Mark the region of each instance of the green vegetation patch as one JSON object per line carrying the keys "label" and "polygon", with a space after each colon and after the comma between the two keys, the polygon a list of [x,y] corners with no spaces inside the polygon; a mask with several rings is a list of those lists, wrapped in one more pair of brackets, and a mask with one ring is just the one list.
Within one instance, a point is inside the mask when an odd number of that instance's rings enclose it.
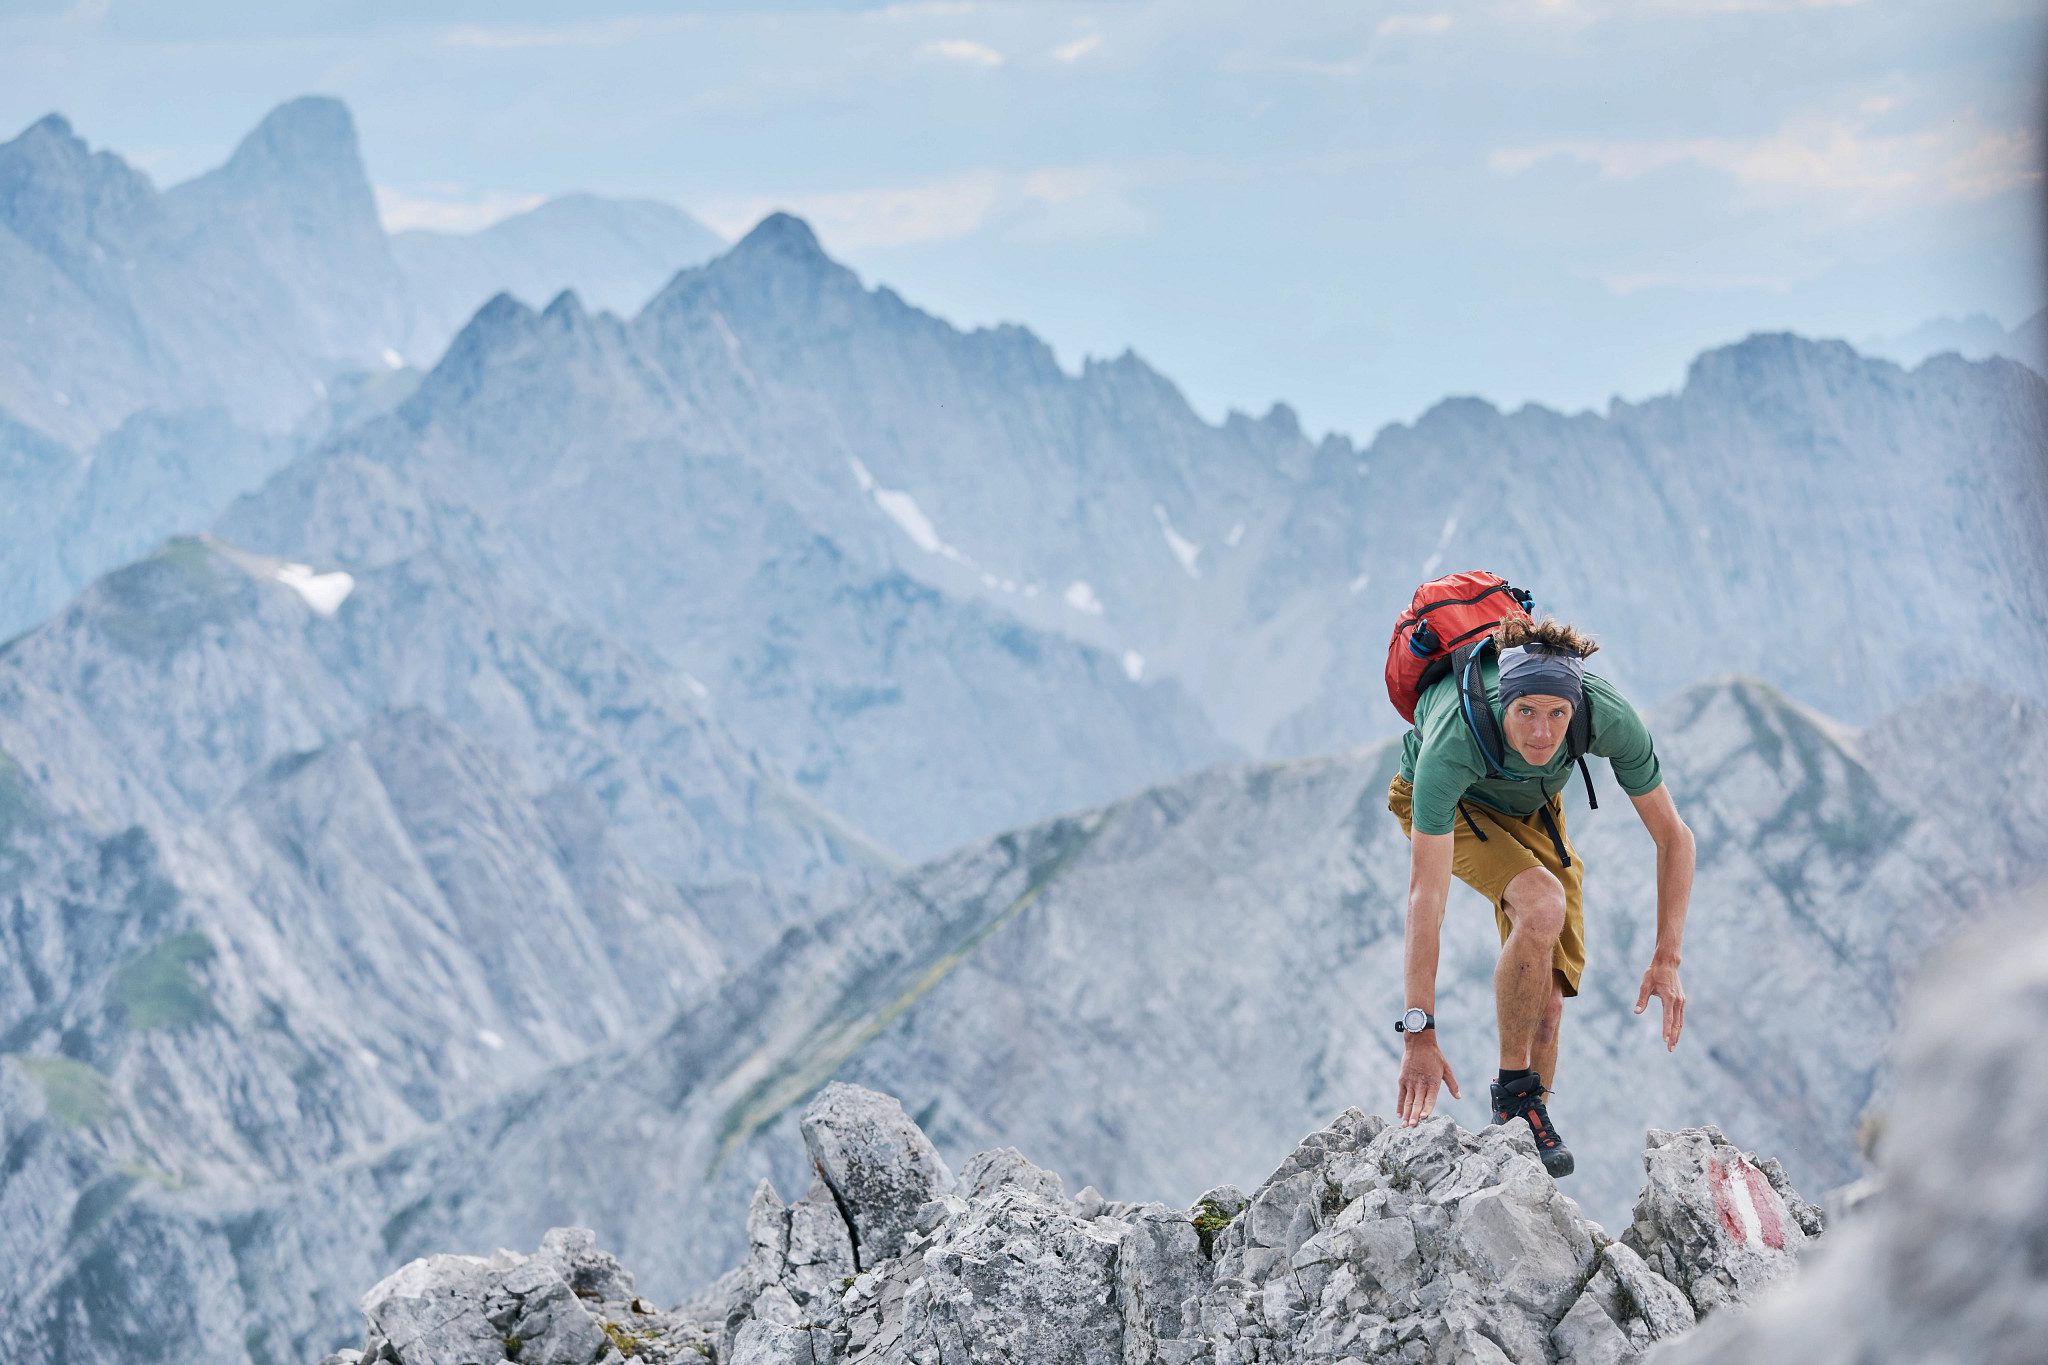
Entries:
{"label": "green vegetation patch", "polygon": [[604,1320],[601,1324],[603,1331],[622,1357],[637,1358],[646,1346],[660,1342],[660,1333],[654,1330],[630,1331],[608,1320]]}
{"label": "green vegetation patch", "polygon": [[109,1118],[117,1105],[111,1083],[90,1066],[68,1057],[11,1053],[6,1055],[41,1084],[47,1106],[54,1117],[75,1128],[86,1130],[95,1129]]}
{"label": "green vegetation patch", "polygon": [[[1125,808],[1121,805],[1108,809],[1092,827],[1061,821],[1047,837],[1052,851],[1032,868],[1025,889],[1002,909],[973,927],[963,939],[928,965],[918,977],[877,1008],[862,1010],[820,1026],[797,1053],[781,1058],[724,1113],[718,1144],[705,1174],[715,1173],[739,1145],[830,1079],[840,1065],[914,1006],[989,938],[1025,911]],[[1009,833],[997,842],[1014,850],[1017,836]]]}
{"label": "green vegetation patch", "polygon": [[1212,1199],[1203,1199],[1197,1206],[1197,1211],[1192,1221],[1199,1238],[1202,1252],[1205,1257],[1212,1256],[1216,1236],[1233,1221],[1235,1215],[1227,1212]]}
{"label": "green vegetation patch", "polygon": [[216,1017],[211,1001],[188,969],[213,958],[215,949],[203,933],[193,929],[165,940],[122,967],[113,980],[110,998],[126,1024],[139,1031],[180,1027]]}

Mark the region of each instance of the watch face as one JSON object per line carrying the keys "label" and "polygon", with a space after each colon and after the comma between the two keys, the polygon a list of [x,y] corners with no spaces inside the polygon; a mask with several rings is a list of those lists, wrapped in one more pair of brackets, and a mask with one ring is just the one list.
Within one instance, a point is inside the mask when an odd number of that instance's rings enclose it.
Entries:
{"label": "watch face", "polygon": [[1404,1012],[1403,1019],[1404,1029],[1409,1032],[1419,1032],[1424,1030],[1428,1023],[1428,1017],[1426,1012],[1419,1008],[1411,1008]]}

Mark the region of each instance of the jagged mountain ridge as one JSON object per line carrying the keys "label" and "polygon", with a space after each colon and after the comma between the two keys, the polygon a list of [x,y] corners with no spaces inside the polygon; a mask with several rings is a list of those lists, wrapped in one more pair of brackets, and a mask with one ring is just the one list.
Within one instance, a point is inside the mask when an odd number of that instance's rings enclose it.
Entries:
{"label": "jagged mountain ridge", "polygon": [[[817,520],[829,501],[802,462],[784,466],[777,447],[737,439],[708,399],[690,397],[687,382],[715,386],[729,375],[652,369],[635,338],[660,303],[631,324],[587,312],[567,294],[538,314],[505,297],[487,306],[399,412],[288,468],[220,522],[229,539],[350,564],[373,564],[399,546],[348,491],[390,478],[463,512],[517,552],[514,564],[571,614],[586,614],[623,639],[704,679],[718,712],[831,809],[858,813],[861,826],[906,855],[928,856],[983,832],[1103,799],[1229,754],[1178,686],[1144,679],[1141,667],[907,574],[873,527]],[[768,243],[744,244],[706,272],[744,271]],[[751,408],[764,420],[796,421],[777,396]]]}
{"label": "jagged mountain ridge", "polygon": [[[1320,752],[1392,728],[1391,716],[1358,681],[1375,675],[1384,627],[1419,576],[1485,562],[1538,589],[1541,605],[1589,625],[1609,643],[1601,663],[1644,700],[1674,691],[1696,676],[1696,639],[1716,640],[1716,666],[1765,677],[1852,721],[1901,704],[1924,687],[1978,677],[2030,695],[2039,678],[1998,642],[2039,632],[2048,495],[2032,455],[2048,440],[2048,383],[2013,363],[1946,359],[1908,373],[1837,344],[1761,335],[1695,362],[1685,390],[1601,417],[1451,401],[1362,449],[1333,437],[1312,445],[1285,409],[1211,428],[1136,357],[1059,370],[1050,350],[1015,326],[961,333],[833,263],[801,221],[772,215],[723,257],[679,275],[636,319],[591,315],[572,296],[540,311],[495,301],[477,316],[395,419],[357,434],[350,455],[388,464],[504,533],[573,610],[706,678],[726,714],[831,806],[858,810],[888,843],[923,857],[963,839],[1091,801],[1187,766],[1217,749],[1208,729],[1253,752]],[[923,677],[898,690],[902,653],[874,661],[919,606],[973,620],[972,633],[1025,628],[1030,652],[1064,636],[1199,703],[1147,734],[1110,668],[1086,666],[1126,758],[1093,784],[1058,773],[1012,771],[986,751],[983,735],[1012,733],[1041,682],[994,658],[969,693],[1010,692],[992,716],[961,692],[966,678]],[[331,530],[271,489],[241,504],[222,524],[230,537],[284,552],[347,558]],[[1844,576],[1777,568],[1822,551]],[[1859,581],[1886,603],[1859,609]]]}
{"label": "jagged mountain ridge", "polygon": [[[214,1340],[208,1319],[258,1325],[275,1354],[315,1354],[348,1317],[332,1286],[369,1283],[391,1262],[437,1250],[531,1243],[553,1224],[588,1224],[637,1263],[663,1298],[719,1270],[738,1250],[682,1228],[733,1226],[760,1177],[800,1190],[806,1173],[789,1162],[801,1100],[832,1077],[895,1088],[951,1155],[1012,1141],[1115,1195],[1184,1201],[1220,1173],[1251,1180],[1332,1107],[1392,1094],[1404,847],[1383,802],[1390,752],[1369,750],[1317,760],[1215,770],[1088,815],[1018,832],[929,865],[872,899],[791,930],[769,955],[681,1014],[658,1038],[559,1070],[390,1151],[229,1207],[167,1192],[137,1191],[83,1247],[124,1245],[145,1265],[106,1318],[172,1324],[179,1339]],[[1630,1010],[1650,928],[1648,849],[1625,809],[1607,810],[1574,828],[1591,868],[1589,989],[1569,1011],[1557,1114],[1582,1162],[1571,1191],[1597,1217],[1615,1221],[1635,1185],[1633,1139],[1645,1127],[1723,1111],[1738,1142],[1779,1147],[1796,1182],[1831,1185],[1855,1170],[1853,1132],[1880,1070],[1870,1042],[1892,1016],[1896,983],[1940,935],[2013,877],[2048,865],[2033,793],[2013,777],[1985,795],[2015,816],[1999,827],[1859,758],[1860,740],[1750,681],[1703,687],[1653,718],[1675,793],[1701,839],[1701,872],[1687,951],[1688,1037],[1674,1058]],[[1461,891],[1453,906],[1439,1006],[1452,1056],[1476,1091],[1490,1053],[1492,929],[1485,909]],[[2048,742],[2041,711],[1997,701],[2010,748],[2029,768]],[[70,1274],[35,1313],[44,1322],[98,1287]],[[1471,1098],[1448,1112],[1478,1118]]]}
{"label": "jagged mountain ridge", "polygon": [[681,211],[650,203],[565,195],[475,234],[408,232],[386,239],[345,106],[312,96],[274,109],[217,170],[161,191],[111,151],[91,151],[59,115],[43,119],[0,148],[0,288],[15,305],[0,322],[0,639],[38,623],[101,574],[144,555],[169,535],[194,532],[304,448],[388,404],[376,396],[413,373],[402,362],[429,363],[483,302],[502,288],[542,302],[564,286],[582,286],[613,307],[636,308],[680,267],[705,258],[722,243]]}
{"label": "jagged mountain ridge", "polygon": [[0,280],[29,306],[0,336],[0,407],[58,438],[86,445],[140,408],[221,407],[254,426],[279,429],[315,403],[319,385],[334,371],[384,364],[384,354],[407,346],[410,326],[401,277],[389,254],[347,111],[334,100],[307,97],[276,108],[215,171],[161,192],[110,152],[91,153],[61,117],[49,116],[0,149]]}
{"label": "jagged mountain ridge", "polygon": [[564,194],[473,233],[456,233],[416,229],[394,233],[390,245],[416,305],[442,338],[452,338],[491,297],[503,291],[536,306],[545,303],[566,287],[573,289],[594,308],[626,316],[638,311],[678,270],[701,263],[725,249],[726,241],[679,208],[655,201],[610,199],[588,194]]}
{"label": "jagged mountain ridge", "polygon": [[684,684],[461,565],[424,553],[351,581],[189,540],[107,579],[56,620],[0,649],[0,895],[8,905],[0,980],[0,1053],[57,1117],[7,1147],[7,1301],[21,1303],[66,1247],[140,1180],[225,1192],[296,1177],[396,1140],[541,1068],[648,1029],[822,897],[860,886],[887,862],[860,837],[814,807],[699,711]]}
{"label": "jagged mountain ridge", "polygon": [[306,96],[278,105],[216,169],[162,191],[112,151],[92,151],[63,117],[52,113],[0,147],[0,282],[23,309],[0,327],[0,409],[52,437],[84,449],[139,409],[218,408],[246,427],[279,432],[316,405],[329,382],[342,372],[431,360],[482,302],[501,288],[540,300],[579,284],[615,306],[636,307],[679,268],[713,253],[720,241],[686,214],[663,205],[567,195],[476,233],[384,233],[347,106],[330,97]]}

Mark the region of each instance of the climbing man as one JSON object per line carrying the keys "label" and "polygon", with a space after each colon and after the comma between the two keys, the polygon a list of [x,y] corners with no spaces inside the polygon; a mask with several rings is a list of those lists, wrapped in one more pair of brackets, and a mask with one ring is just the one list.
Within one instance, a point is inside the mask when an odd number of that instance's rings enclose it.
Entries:
{"label": "climbing man", "polygon": [[1563,1001],[1577,994],[1586,957],[1582,904],[1583,868],[1567,837],[1561,795],[1576,763],[1598,808],[1584,756],[1606,757],[1656,845],[1657,941],[1635,1005],[1638,1015],[1657,997],[1667,1051],[1675,1049],[1683,1026],[1685,997],[1679,978],[1680,948],[1694,869],[1695,843],[1665,786],[1650,735],[1635,710],[1610,683],[1584,669],[1597,645],[1566,624],[1529,618],[1530,597],[1490,574],[1469,573],[1424,584],[1398,626],[1389,656],[1388,683],[1398,708],[1412,697],[1412,722],[1387,802],[1412,842],[1404,953],[1405,1013],[1396,1027],[1405,1040],[1396,1107],[1405,1127],[1433,1113],[1440,1083],[1459,1098],[1458,1084],[1440,1044],[1435,1009],[1440,931],[1452,874],[1492,902],[1503,945],[1494,974],[1500,1073],[1491,1088],[1493,1123],[1527,1120],[1547,1170],[1555,1177],[1571,1173],[1574,1159],[1551,1123],[1545,1102],[1555,1081]]}

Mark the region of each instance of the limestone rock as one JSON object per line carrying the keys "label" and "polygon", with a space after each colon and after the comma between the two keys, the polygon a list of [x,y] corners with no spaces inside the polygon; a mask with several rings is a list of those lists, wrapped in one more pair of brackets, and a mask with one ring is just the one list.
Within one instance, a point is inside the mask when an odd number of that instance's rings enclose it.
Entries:
{"label": "limestone rock", "polygon": [[[676,1313],[655,1313],[631,1295],[633,1281],[584,1229],[553,1229],[535,1256],[435,1257],[408,1265],[365,1298],[371,1330],[362,1359],[405,1365],[464,1365],[516,1355],[521,1365],[590,1365],[628,1356],[655,1365],[712,1358],[735,1365],[1003,1365],[1029,1360],[1101,1365],[1270,1365],[1371,1358],[1417,1365],[1457,1362],[1622,1365],[1693,1327],[1696,1306],[1740,1303],[1776,1273],[1749,1242],[1773,1225],[1795,1249],[1818,1231],[1817,1215],[1761,1161],[1738,1152],[1712,1129],[1652,1134],[1641,1219],[1630,1235],[1649,1259],[1585,1219],[1544,1170],[1525,1125],[1465,1131],[1444,1115],[1404,1129],[1351,1108],[1305,1139],[1251,1195],[1219,1185],[1189,1209],[1108,1201],[1092,1188],[1069,1200],[1062,1181],[1011,1147],[977,1153],[956,1185],[896,1100],[841,1084],[825,1091],[802,1119],[818,1176],[804,1198],[786,1206],[766,1180],[755,1189],[742,1262]],[[1727,1179],[1741,1179],[1752,1203],[1717,1235]]]}
{"label": "limestone rock", "polygon": [[1764,1163],[1737,1148],[1716,1128],[1709,1126],[1669,1133],[1651,1129],[1644,1160],[1648,1177],[1624,1241],[1666,1279],[1682,1288],[1700,1315],[1750,1294],[1792,1271],[1801,1250],[1821,1231],[1820,1210],[1798,1197],[1774,1162]]}
{"label": "limestone rock", "polygon": [[920,1208],[953,1188],[953,1178],[943,1159],[895,1098],[856,1086],[835,1082],[827,1086],[805,1110],[801,1125],[807,1151],[850,1222],[856,1265],[870,1265],[897,1253],[914,1233]]}
{"label": "limestone rock", "polygon": [[1745,1365],[1750,1361],[1785,1360],[1807,1365],[1895,1365],[1931,1361],[2016,1365],[2041,1360],[2048,1335],[2048,1294],[2044,1294],[2042,1248],[2048,1245],[2048,1160],[2041,1139],[2048,1126],[2048,1057],[2039,1046],[2048,1024],[2048,922],[2039,895],[2016,922],[1993,927],[1957,948],[1925,981],[1898,1044],[1899,1086],[1879,1151],[1884,1191],[1830,1233],[1810,1264],[1741,1312],[1715,1314],[1695,1335],[1658,1351],[1657,1365]]}

